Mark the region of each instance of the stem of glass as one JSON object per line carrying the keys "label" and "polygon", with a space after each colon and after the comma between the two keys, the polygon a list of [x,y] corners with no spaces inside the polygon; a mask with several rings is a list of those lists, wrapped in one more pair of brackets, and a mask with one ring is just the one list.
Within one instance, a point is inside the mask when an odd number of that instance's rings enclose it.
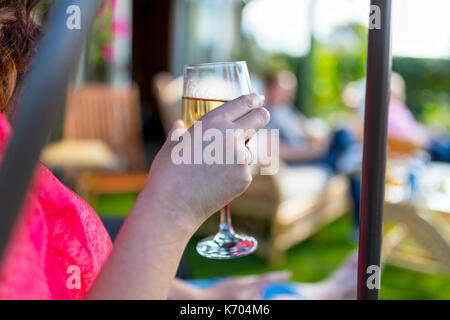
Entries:
{"label": "stem of glass", "polygon": [[221,209],[220,218],[220,222],[219,233],[226,238],[231,239],[233,238],[234,232],[231,221],[230,211],[230,207],[228,203],[224,208]]}

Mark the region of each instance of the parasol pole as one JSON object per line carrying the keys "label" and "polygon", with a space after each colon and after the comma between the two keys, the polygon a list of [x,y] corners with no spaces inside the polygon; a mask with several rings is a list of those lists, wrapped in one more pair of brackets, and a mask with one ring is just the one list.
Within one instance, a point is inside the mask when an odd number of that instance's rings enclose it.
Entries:
{"label": "parasol pole", "polygon": [[45,144],[50,133],[51,127],[58,113],[64,106],[64,99],[70,75],[78,61],[83,44],[88,35],[95,17],[100,6],[100,0],[60,0],[55,2],[55,6],[45,28],[31,69],[26,77],[20,98],[15,108],[15,116],[12,124],[13,132],[9,145],[5,153],[0,169],[0,259],[2,258],[14,225],[23,203],[42,149]]}
{"label": "parasol pole", "polygon": [[382,220],[383,212],[387,142],[387,126],[390,89],[391,57],[391,0],[371,0],[371,9],[369,29],[365,110],[363,165],[362,170],[361,217],[359,244],[357,297],[361,300],[378,300],[381,269]]}

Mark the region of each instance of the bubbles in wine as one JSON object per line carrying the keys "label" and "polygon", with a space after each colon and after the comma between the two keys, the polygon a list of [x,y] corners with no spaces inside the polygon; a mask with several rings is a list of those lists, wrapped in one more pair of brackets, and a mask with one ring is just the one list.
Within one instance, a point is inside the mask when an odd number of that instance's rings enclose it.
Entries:
{"label": "bubbles in wine", "polygon": [[187,80],[185,84],[184,92],[184,96],[186,97],[210,100],[218,100],[227,101],[232,100],[244,94],[248,94],[251,92],[242,92],[242,88],[239,84],[239,82],[225,80],[221,78],[214,76],[206,76],[208,77],[192,78]]}

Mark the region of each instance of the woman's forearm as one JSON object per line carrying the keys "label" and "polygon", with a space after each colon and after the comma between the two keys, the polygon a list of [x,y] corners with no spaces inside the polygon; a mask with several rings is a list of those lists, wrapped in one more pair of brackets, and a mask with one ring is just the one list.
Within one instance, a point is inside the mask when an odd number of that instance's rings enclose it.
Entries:
{"label": "woman's forearm", "polygon": [[87,296],[88,299],[166,299],[183,251],[195,229],[188,226],[183,226],[174,221],[179,213],[172,212],[172,207],[166,206],[163,202],[148,195],[152,192],[143,191],[129,216],[126,220],[116,240],[111,254]]}
{"label": "woman's forearm", "polygon": [[185,281],[180,280],[176,278],[172,283],[171,287],[169,292],[168,299],[175,300],[200,300],[205,298],[205,294],[203,290],[192,285],[191,285]]}
{"label": "woman's forearm", "polygon": [[[197,228],[212,214],[244,192],[251,182],[251,173],[248,165],[223,165],[219,163],[208,165],[174,164],[173,151],[180,142],[172,140],[174,135],[181,135],[183,141],[192,135],[193,127],[187,129],[182,122],[176,121],[172,128],[168,139],[154,160],[145,186],[118,236],[111,254],[86,297],[92,299],[166,299],[183,251],[188,241]],[[216,128],[219,122],[222,134],[229,130],[259,130],[267,124],[270,118],[268,111],[262,108],[264,98],[255,94],[251,94],[228,102],[213,112],[206,115],[202,118],[204,128]],[[244,159],[249,150],[237,143],[227,148],[224,154],[232,153]]]}

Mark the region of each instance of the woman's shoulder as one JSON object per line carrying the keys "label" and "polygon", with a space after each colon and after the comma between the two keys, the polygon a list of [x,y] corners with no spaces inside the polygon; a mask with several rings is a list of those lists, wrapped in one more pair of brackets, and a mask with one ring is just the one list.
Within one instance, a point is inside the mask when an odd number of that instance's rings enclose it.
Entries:
{"label": "woman's shoulder", "polygon": [[47,241],[48,255],[54,258],[68,278],[75,271],[80,273],[80,288],[73,288],[74,298],[82,298],[87,291],[101,269],[112,248],[111,240],[98,215],[86,202],[63,184],[43,165],[39,163],[36,175],[36,182],[32,187],[38,201],[42,208],[47,230]]}
{"label": "woman's shoulder", "polygon": [[[41,298],[52,299],[82,298],[88,290],[107,258],[112,248],[112,243],[100,219],[93,209],[82,199],[61,183],[46,167],[39,163],[23,207],[9,243],[5,258],[2,262],[0,280],[0,298]],[[8,122],[3,115],[0,115],[0,159],[11,135],[11,129]],[[34,275],[27,279],[30,274]]]}

